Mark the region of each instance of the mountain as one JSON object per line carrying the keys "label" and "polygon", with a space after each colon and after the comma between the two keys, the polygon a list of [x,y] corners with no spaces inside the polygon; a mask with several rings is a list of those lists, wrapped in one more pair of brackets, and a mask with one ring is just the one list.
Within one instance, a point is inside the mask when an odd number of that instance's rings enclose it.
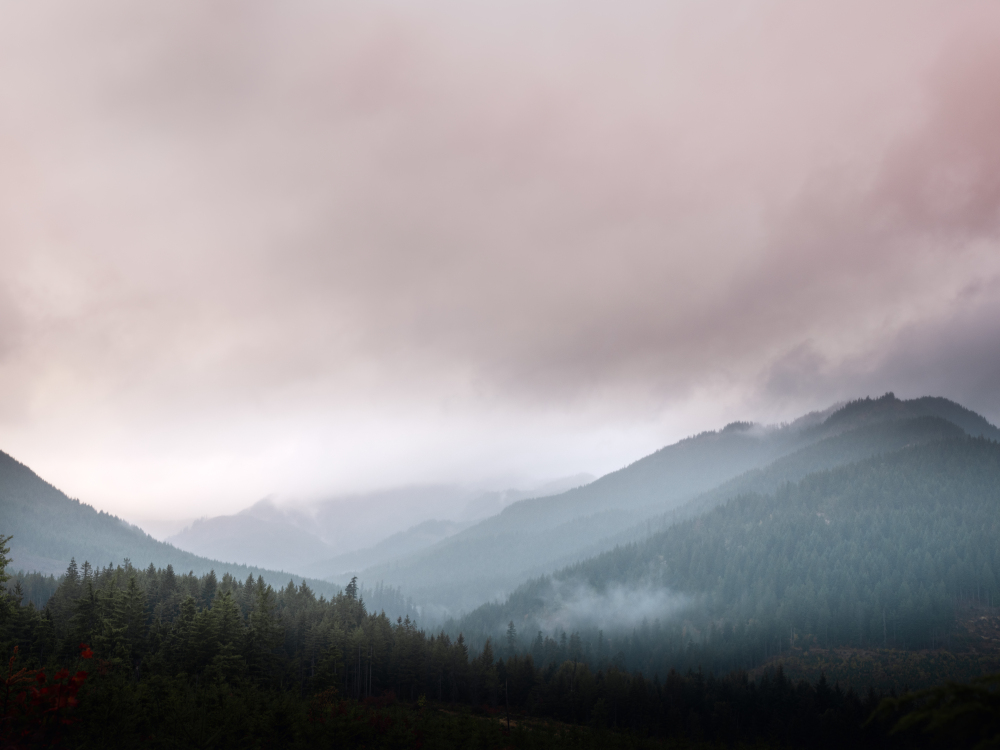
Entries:
{"label": "mountain", "polygon": [[909,419],[895,419],[885,422],[862,420],[853,428],[824,439],[782,458],[763,468],[751,470],[696,497],[678,508],[648,520],[620,534],[615,540],[620,543],[635,541],[670,526],[679,521],[699,515],[741,494],[773,492],[785,483],[797,481],[813,473],[851,463],[877,454],[893,452],[908,446],[958,437],[969,434],[952,422],[937,417],[926,416]]}
{"label": "mountain", "polygon": [[309,564],[301,568],[307,574],[317,576],[343,577],[357,571],[406,555],[416,552],[457,533],[468,525],[453,521],[432,519],[390,536],[371,547],[344,553],[331,558],[318,560],[314,556]]}
{"label": "mountain", "polygon": [[[868,398],[805,416],[788,425],[768,427],[737,421],[716,432],[705,432],[672,445],[589,484],[552,497],[515,502],[496,515],[415,554],[361,571],[363,580],[383,580],[400,587],[434,613],[443,614],[473,607],[485,599],[501,599],[527,578],[546,573],[705,510],[749,488],[767,489],[782,481],[795,480],[818,468],[831,468],[880,452],[958,432],[998,439],[1000,431],[977,414],[941,397],[900,400],[890,393],[876,399]],[[917,425],[905,423],[916,418],[938,419]]]}
{"label": "mountain", "polygon": [[259,566],[281,568],[328,579],[346,580],[350,573],[423,549],[524,498],[554,494],[591,481],[593,477],[585,474],[553,480],[529,490],[479,491],[448,485],[409,486],[356,495],[341,496],[304,503],[279,503],[269,497],[238,513],[198,520],[166,541],[194,554]]}
{"label": "mountain", "polygon": [[198,555],[223,559],[262,566],[302,571],[313,561],[327,557],[333,553],[333,548],[313,534],[282,518],[268,518],[255,515],[256,505],[235,515],[199,519],[179,533],[167,538],[167,542],[179,548]]}
{"label": "mountain", "polygon": [[960,435],[908,447],[809,475],[796,483],[785,483],[769,494],[744,494],[707,513],[674,525],[636,544],[622,546],[519,587],[504,603],[482,606],[453,626],[467,635],[501,633],[512,620],[523,633],[543,629],[592,631],[605,630],[630,666],[652,672],[685,663],[685,652],[691,652],[690,665],[714,669],[747,667],[790,647],[924,648],[954,645],[956,611],[960,603],[972,603],[989,612],[1000,596],[1000,443]]}
{"label": "mountain", "polygon": [[[179,573],[192,571],[199,576],[214,569],[219,577],[228,572],[240,580],[259,575],[276,587],[288,583],[290,573],[228,563],[199,556],[154,539],[138,528],[120,519],[67,496],[7,454],[0,452],[0,534],[13,537],[10,543],[12,563],[9,568],[59,575],[65,571],[72,557],[80,564],[88,560],[93,566],[115,565],[128,558],[136,567],[173,565]],[[328,581],[309,580],[309,584],[319,593],[334,594],[341,588]]]}

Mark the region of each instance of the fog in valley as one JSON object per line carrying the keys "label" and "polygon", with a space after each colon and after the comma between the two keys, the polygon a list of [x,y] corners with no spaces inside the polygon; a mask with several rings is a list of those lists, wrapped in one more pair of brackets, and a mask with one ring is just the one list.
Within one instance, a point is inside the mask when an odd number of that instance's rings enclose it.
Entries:
{"label": "fog in valley", "polygon": [[600,590],[583,582],[557,581],[552,584],[552,588],[545,600],[545,610],[537,622],[539,628],[552,633],[595,630],[599,629],[611,633],[630,631],[644,622],[663,621],[680,615],[690,602],[690,597],[672,592],[666,588],[648,585],[643,586],[611,585]]}
{"label": "fog in valley", "polygon": [[256,0],[41,0],[0,5],[0,650],[9,667],[0,721],[0,747],[513,747],[932,747],[936,733],[958,748],[1000,736],[1000,261],[1000,4],[993,2],[662,2],[260,2]]}

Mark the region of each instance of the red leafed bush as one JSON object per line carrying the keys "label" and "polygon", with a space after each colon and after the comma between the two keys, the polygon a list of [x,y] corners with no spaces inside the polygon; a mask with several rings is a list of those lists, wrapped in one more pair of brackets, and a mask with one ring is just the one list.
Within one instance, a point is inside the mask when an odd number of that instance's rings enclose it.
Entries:
{"label": "red leafed bush", "polygon": [[[19,650],[16,646],[9,660],[7,673],[4,678],[2,698],[0,709],[0,736],[6,748],[30,747],[39,745],[58,746],[60,738],[66,728],[75,722],[72,713],[78,704],[77,693],[87,677],[87,673],[81,670],[72,675],[69,670],[64,668],[55,673],[50,680],[43,670],[15,669]],[[81,658],[90,658],[93,654],[85,644],[81,644]]]}
{"label": "red leafed bush", "polygon": [[380,696],[372,696],[364,698],[364,706],[371,708],[385,708],[394,705],[397,701],[396,694],[392,691],[388,691]]}

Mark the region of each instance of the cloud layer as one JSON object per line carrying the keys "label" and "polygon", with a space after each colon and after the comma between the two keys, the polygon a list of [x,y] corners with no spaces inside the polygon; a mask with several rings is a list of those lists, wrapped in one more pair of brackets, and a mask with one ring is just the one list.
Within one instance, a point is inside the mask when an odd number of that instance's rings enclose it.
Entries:
{"label": "cloud layer", "polygon": [[828,7],[763,2],[723,9],[696,3],[338,3],[182,2],[143,4],[106,0],[97,3],[39,2],[5,8],[0,43],[0,437],[3,447],[72,492],[116,510],[170,501],[174,507],[234,509],[270,492],[314,493],[408,482],[605,471],[671,439],[738,417],[776,419],[864,393],[941,394],[1000,418],[1000,139],[1000,10],[994,3],[841,3]]}

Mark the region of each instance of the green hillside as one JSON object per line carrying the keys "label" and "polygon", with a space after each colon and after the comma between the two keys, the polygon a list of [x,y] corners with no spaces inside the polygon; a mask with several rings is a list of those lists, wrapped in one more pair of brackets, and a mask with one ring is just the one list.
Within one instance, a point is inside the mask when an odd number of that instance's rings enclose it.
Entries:
{"label": "green hillside", "polygon": [[422,551],[361,572],[363,580],[384,580],[404,589],[419,601],[455,611],[472,608],[484,600],[502,598],[527,578],[539,576],[629,541],[634,541],[748,491],[769,492],[785,481],[796,481],[814,471],[834,467],[908,445],[965,434],[1000,439],[1000,432],[982,417],[944,398],[901,400],[888,393],[877,399],[861,399],[825,413],[808,415],[789,425],[767,428],[736,422],[717,432],[707,432],[676,443],[588,485],[549,498],[525,500],[509,506],[503,512]]}
{"label": "green hillside", "polygon": [[[9,568],[59,575],[65,571],[71,559],[81,563],[88,561],[95,566],[116,565],[127,559],[140,568],[152,564],[157,567],[172,565],[179,573],[192,571],[198,576],[214,569],[219,576],[229,573],[242,581],[249,575],[260,576],[276,587],[288,582],[290,573],[216,561],[185,552],[151,537],[140,529],[120,519],[67,496],[7,454],[0,452],[0,535],[12,536],[10,544],[12,562]],[[341,588],[328,581],[309,580],[310,585],[319,592],[333,595]]]}
{"label": "green hillside", "polygon": [[891,453],[913,445],[961,437],[967,433],[951,422],[939,417],[924,416],[884,421],[859,420],[853,428],[833,435],[782,458],[761,469],[754,469],[700,495],[681,507],[650,520],[622,536],[622,541],[633,541],[648,536],[650,532],[662,530],[679,521],[697,516],[740,495],[755,493],[771,493],[786,483],[798,481],[813,473],[839,467],[880,454]]}
{"label": "green hillside", "polygon": [[660,612],[648,609],[628,627],[605,633],[629,665],[653,672],[684,664],[716,669],[750,667],[794,646],[916,649],[954,647],[956,605],[961,604],[992,608],[1000,596],[1000,444],[983,438],[960,437],[915,446],[829,471],[820,471],[768,494],[745,494],[699,517],[675,525],[639,543],[623,546],[520,587],[502,604],[482,606],[454,626],[468,634],[495,632],[513,620],[522,632],[548,628],[578,629],[593,641],[609,621],[600,604],[618,599],[659,602]]}

